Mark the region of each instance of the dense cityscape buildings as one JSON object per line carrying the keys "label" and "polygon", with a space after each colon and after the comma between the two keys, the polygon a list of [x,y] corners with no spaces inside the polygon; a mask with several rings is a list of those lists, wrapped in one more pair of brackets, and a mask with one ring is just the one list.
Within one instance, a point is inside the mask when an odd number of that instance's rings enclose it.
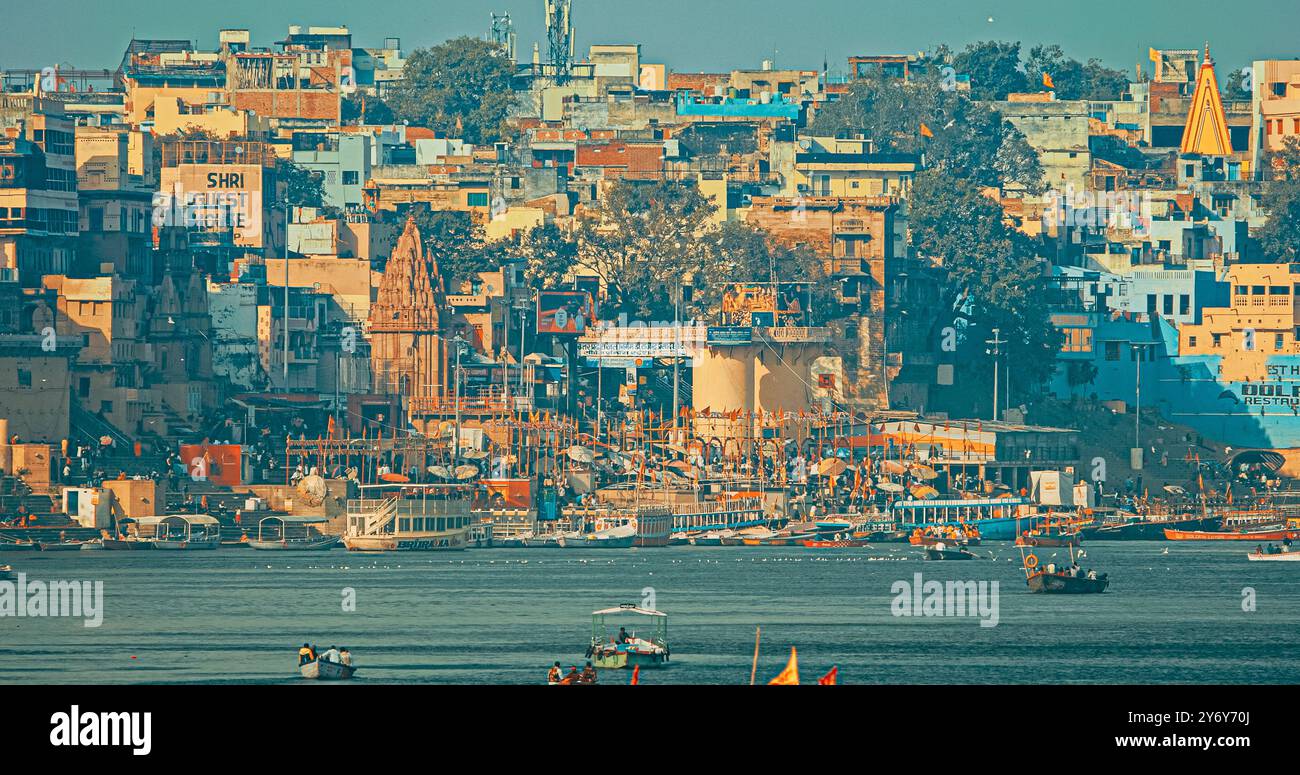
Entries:
{"label": "dense cityscape buildings", "polygon": [[[986,540],[1022,541],[1026,521],[1074,509],[1074,531],[1129,527],[1167,516],[1177,529],[1222,525],[1226,508],[1271,509],[1300,467],[1300,59],[1259,59],[1232,69],[1214,60],[1213,36],[1151,49],[1128,71],[1069,57],[1057,44],[986,41],[919,52],[861,51],[841,62],[740,62],[725,72],[681,72],[632,40],[576,46],[575,25],[600,30],[596,3],[544,0],[546,27],[520,35],[508,14],[484,13],[484,33],[407,51],[399,37],[357,41],[347,26],[291,26],[280,40],[256,40],[248,29],[194,30],[197,40],[153,39],[143,19],[112,71],[59,66],[0,71],[0,544],[95,543],[118,549],[143,541],[212,548],[296,542],[368,552],[476,547],[742,545],[858,548],[865,540],[925,542],[976,527]],[[432,492],[464,502],[431,508]]]}

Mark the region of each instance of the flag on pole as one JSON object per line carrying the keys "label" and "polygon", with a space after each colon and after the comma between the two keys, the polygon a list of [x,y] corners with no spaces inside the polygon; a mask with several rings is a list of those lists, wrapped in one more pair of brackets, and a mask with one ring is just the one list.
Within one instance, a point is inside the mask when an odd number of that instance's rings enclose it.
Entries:
{"label": "flag on pole", "polygon": [[331,440],[335,438],[336,428],[336,424],[334,416],[332,415],[328,418],[327,429],[327,437]]}
{"label": "flag on pole", "polygon": [[931,129],[923,122],[920,125],[920,136],[933,139],[934,135]]}
{"label": "flag on pole", "polygon": [[790,657],[787,666],[782,670],[780,674],[770,681],[768,685],[799,685],[799,680],[796,649],[792,647]]}
{"label": "flag on pole", "polygon": [[1043,86],[1048,89],[1055,89],[1054,84],[1050,74],[1044,72],[1042,75]]}
{"label": "flag on pole", "polygon": [[831,670],[825,675],[818,679],[817,684],[820,685],[837,685],[837,673],[838,669],[837,666],[833,666]]}

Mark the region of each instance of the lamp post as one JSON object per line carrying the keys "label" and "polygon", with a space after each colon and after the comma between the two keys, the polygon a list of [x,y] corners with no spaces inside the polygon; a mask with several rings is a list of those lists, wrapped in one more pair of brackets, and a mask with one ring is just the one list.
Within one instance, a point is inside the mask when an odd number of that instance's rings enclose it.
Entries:
{"label": "lamp post", "polygon": [[1000,346],[1008,341],[1000,338],[1000,328],[992,328],[993,338],[985,341],[992,346],[991,354],[993,358],[993,369],[994,375],[992,417],[993,421],[997,421],[998,417],[999,373],[999,368],[998,359],[1000,355]]}
{"label": "lamp post", "polygon": [[455,358],[454,381],[454,409],[455,413],[454,426],[454,436],[452,448],[452,462],[453,472],[458,463],[461,427],[461,406],[460,402],[461,384],[461,357],[467,343],[459,334],[451,341],[456,349]]}

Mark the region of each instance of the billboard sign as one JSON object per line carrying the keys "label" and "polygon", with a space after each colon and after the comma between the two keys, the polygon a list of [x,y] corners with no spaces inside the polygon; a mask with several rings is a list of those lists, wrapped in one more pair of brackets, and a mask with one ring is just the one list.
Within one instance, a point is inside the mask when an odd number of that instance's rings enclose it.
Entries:
{"label": "billboard sign", "polygon": [[592,303],[590,295],[586,292],[574,291],[540,291],[538,295],[537,326],[537,334],[582,335],[586,330],[587,326],[592,320]]}

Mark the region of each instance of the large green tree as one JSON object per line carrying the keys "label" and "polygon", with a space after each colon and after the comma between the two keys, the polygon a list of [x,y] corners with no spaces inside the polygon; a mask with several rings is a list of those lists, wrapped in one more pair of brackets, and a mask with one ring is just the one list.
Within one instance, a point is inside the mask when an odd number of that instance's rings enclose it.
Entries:
{"label": "large green tree", "polygon": [[1099,59],[1093,58],[1086,63],[1067,57],[1059,45],[1038,45],[1031,49],[1024,62],[1028,89],[1035,90],[1043,88],[1043,74],[1049,76],[1058,99],[1067,100],[1120,100],[1128,86],[1128,76],[1123,71],[1105,67]]}
{"label": "large green tree", "polygon": [[[968,179],[985,186],[1017,185],[1036,192],[1041,186],[1042,169],[1036,153],[1027,143],[1022,133],[986,104],[976,103],[955,89],[945,88],[942,72],[933,67],[928,74],[909,82],[877,76],[853,82],[850,92],[818,113],[812,129],[815,134],[842,136],[861,134],[873,141],[878,151],[924,154],[927,165],[943,171],[946,175]],[[924,137],[922,125],[934,136]]]}
{"label": "large green tree", "polygon": [[475,144],[495,142],[507,135],[506,117],[514,98],[511,83],[514,66],[503,48],[493,43],[470,37],[459,37],[429,48],[414,51],[403,66],[403,80],[389,92],[387,101],[396,118],[414,125],[428,127]]}
{"label": "large green tree", "polygon": [[606,188],[595,212],[578,226],[578,265],[582,271],[600,277],[607,296],[601,306],[601,317],[612,318],[624,312],[630,317],[664,319],[672,314],[676,290],[705,268],[708,253],[699,238],[710,227],[709,220],[717,208],[693,183],[665,180],[646,183],[619,180]]}
{"label": "large green tree", "polygon": [[912,244],[919,254],[940,264],[947,273],[944,298],[938,308],[908,311],[935,321],[934,341],[940,342],[944,327],[968,325],[966,338],[958,352],[957,371],[979,383],[986,379],[991,363],[983,353],[986,340],[994,327],[999,329],[1007,355],[1020,379],[1037,387],[1051,375],[1060,338],[1050,322],[1043,266],[1031,239],[1009,225],[1000,204],[990,198],[971,180],[954,178],[931,169],[919,175],[912,186],[910,205]]}
{"label": "large green tree", "polygon": [[1257,236],[1260,246],[1266,257],[1281,262],[1300,262],[1300,138],[1287,137],[1281,149],[1270,154],[1266,162],[1270,178],[1260,201],[1261,208],[1268,214],[1268,221],[1259,231]]}
{"label": "large green tree", "polygon": [[1028,83],[1025,74],[1020,68],[1020,42],[980,41],[968,45],[964,50],[951,54],[951,65],[958,74],[970,75],[972,96],[978,100],[1004,100],[1010,92],[1021,92],[1031,87]]}

